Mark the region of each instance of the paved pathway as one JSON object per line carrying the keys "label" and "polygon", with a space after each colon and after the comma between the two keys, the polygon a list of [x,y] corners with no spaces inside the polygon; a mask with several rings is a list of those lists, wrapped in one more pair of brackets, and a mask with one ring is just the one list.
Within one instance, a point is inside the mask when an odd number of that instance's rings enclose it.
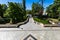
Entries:
{"label": "paved pathway", "polygon": [[[34,23],[34,21],[32,17],[30,19],[29,17],[29,22],[27,23],[28,24],[22,25],[18,28],[0,28],[0,40],[22,40],[28,36],[29,34],[30,36],[30,34],[38,40],[60,40],[60,28],[55,28],[47,27],[47,28],[42,26],[44,25],[40,23],[41,24]],[[53,29],[54,29],[54,30],[53,31]]]}
{"label": "paved pathway", "polygon": [[38,25],[37,22],[35,24],[33,18],[29,18],[29,22],[26,24],[19,27],[23,28],[25,30],[38,30],[42,28],[43,26],[44,25],[39,23]]}

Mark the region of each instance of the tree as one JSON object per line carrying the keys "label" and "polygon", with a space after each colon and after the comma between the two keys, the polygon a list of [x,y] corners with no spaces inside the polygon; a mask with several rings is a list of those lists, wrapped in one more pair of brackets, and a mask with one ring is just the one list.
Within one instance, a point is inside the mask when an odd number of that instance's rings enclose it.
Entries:
{"label": "tree", "polygon": [[58,9],[60,6],[60,0],[55,0],[53,4],[52,4],[48,7],[47,8],[46,13],[47,11],[49,17],[49,14],[51,18],[51,15],[53,19],[54,17],[57,18],[59,14],[59,10],[58,12],[59,9]]}
{"label": "tree", "polygon": [[2,4],[2,8],[4,12],[5,10],[6,12],[7,6],[6,4]]}
{"label": "tree", "polygon": [[33,15],[37,13],[39,14],[43,14],[41,13],[43,8],[42,5],[41,5],[38,3],[33,3],[32,5],[32,9]]}
{"label": "tree", "polygon": [[0,15],[3,19],[3,16],[7,8],[7,5],[3,4],[0,4]]}
{"label": "tree", "polygon": [[26,11],[25,0],[23,0],[22,4],[23,2],[23,10]]}
{"label": "tree", "polygon": [[23,12],[23,8],[22,10],[23,6],[22,8],[21,4],[18,3],[8,2],[8,10],[7,8],[6,12],[4,16],[10,18],[10,23],[13,23],[17,21],[19,22],[24,20],[25,19],[24,16],[25,16]]}
{"label": "tree", "polygon": [[3,17],[3,11],[1,3],[0,6],[0,16]]}
{"label": "tree", "polygon": [[4,14],[7,9],[7,5],[6,4],[2,4],[3,16],[4,18]]}
{"label": "tree", "polygon": [[57,11],[59,12],[59,16],[58,14],[59,18],[58,18],[60,21],[60,8],[59,6]]}
{"label": "tree", "polygon": [[23,12],[25,16],[23,17],[26,17],[26,8],[25,3],[26,5],[26,0],[22,0],[23,10]]}
{"label": "tree", "polygon": [[57,6],[53,4],[49,6],[46,11],[48,14],[49,17],[50,15],[53,19],[54,15],[56,15],[57,8],[54,8]]}
{"label": "tree", "polygon": [[32,10],[26,10],[26,11],[27,14],[31,14],[32,16]]}

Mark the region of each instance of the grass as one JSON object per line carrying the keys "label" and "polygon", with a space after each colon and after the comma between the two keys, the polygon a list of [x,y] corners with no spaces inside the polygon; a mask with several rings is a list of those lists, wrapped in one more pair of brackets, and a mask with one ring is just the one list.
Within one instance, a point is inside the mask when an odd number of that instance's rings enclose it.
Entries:
{"label": "grass", "polygon": [[49,24],[48,20],[43,19],[45,20],[42,19],[34,18],[32,18],[36,21],[44,24]]}

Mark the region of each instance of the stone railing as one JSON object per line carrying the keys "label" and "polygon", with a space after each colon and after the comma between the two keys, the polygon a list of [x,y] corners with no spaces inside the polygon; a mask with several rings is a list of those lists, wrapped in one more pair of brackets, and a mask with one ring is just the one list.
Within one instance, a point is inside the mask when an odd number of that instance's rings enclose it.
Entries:
{"label": "stone railing", "polygon": [[0,24],[0,28],[19,28],[19,26],[20,26],[27,23],[29,20],[29,18],[28,18],[23,22],[22,22],[15,24]]}

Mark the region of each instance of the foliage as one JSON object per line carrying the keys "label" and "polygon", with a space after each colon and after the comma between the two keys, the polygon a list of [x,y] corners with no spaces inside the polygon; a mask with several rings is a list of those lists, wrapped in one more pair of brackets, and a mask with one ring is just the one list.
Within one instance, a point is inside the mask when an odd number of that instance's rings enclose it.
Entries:
{"label": "foliage", "polygon": [[38,3],[33,3],[32,5],[32,9],[33,15],[37,13],[40,14],[42,14],[42,9],[43,9],[42,5],[41,5]]}
{"label": "foliage", "polygon": [[7,8],[5,15],[4,13],[4,17],[10,18],[10,23],[15,23],[15,21],[19,22],[24,20],[25,19],[24,15],[25,16],[23,12],[23,9],[21,8],[23,8],[21,4],[18,3],[8,2],[8,10]]}
{"label": "foliage", "polygon": [[7,8],[7,5],[5,4],[0,4],[0,16],[3,17],[3,15],[5,12]]}
{"label": "foliage", "polygon": [[1,3],[0,6],[0,16],[3,17],[3,11]]}
{"label": "foliage", "polygon": [[6,9],[7,9],[7,5],[6,4],[2,4],[3,13],[5,13]]}
{"label": "foliage", "polygon": [[56,18],[60,17],[59,16],[60,11],[57,10],[60,10],[59,8],[60,6],[60,0],[55,0],[53,4],[52,4],[48,7],[47,8],[46,12],[47,12],[49,17]]}
{"label": "foliage", "polygon": [[2,20],[0,17],[0,24],[4,24],[9,23],[10,19],[9,19],[5,18],[7,19],[2,18]]}
{"label": "foliage", "polygon": [[26,17],[26,8],[25,4],[27,3],[25,3],[26,1],[27,0],[22,0],[22,2],[23,12],[25,16],[23,17]]}
{"label": "foliage", "polygon": [[49,24],[48,20],[38,19],[40,18],[34,18],[35,21],[45,24]]}
{"label": "foliage", "polygon": [[26,10],[27,15],[28,14],[32,14],[32,11],[30,10]]}
{"label": "foliage", "polygon": [[[5,22],[9,22],[10,20],[10,23],[15,23],[25,21],[27,17],[26,16],[26,9],[25,4],[25,0],[21,1],[23,2],[23,6],[21,3],[18,3],[8,2],[8,5],[4,4],[0,4],[0,18],[1,16],[0,21],[2,22],[3,19]],[[2,18],[2,19],[1,20],[1,18]]]}

